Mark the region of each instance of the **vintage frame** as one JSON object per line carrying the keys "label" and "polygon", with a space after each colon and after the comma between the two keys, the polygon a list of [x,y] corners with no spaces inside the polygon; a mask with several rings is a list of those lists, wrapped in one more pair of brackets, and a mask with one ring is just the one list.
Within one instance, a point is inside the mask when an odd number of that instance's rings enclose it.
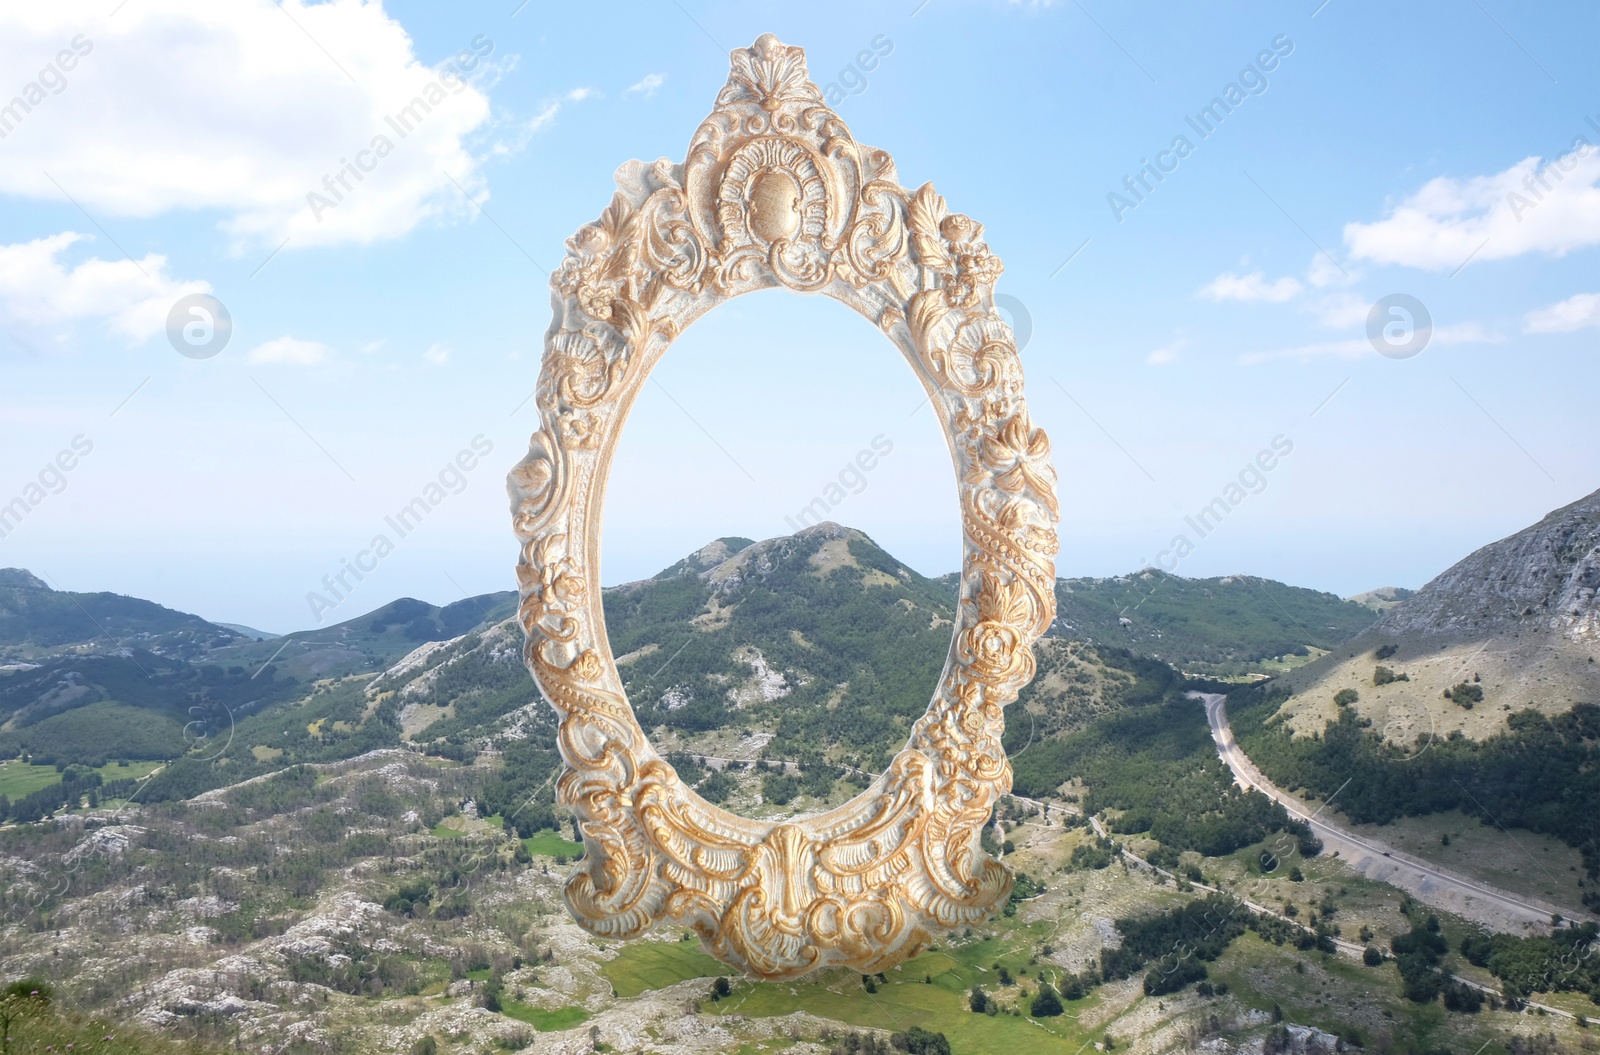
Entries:
{"label": "vintage frame", "polygon": [[[628,162],[616,172],[618,191],[598,221],[580,228],[552,281],[554,311],[536,394],[541,426],[507,481],[521,554],[518,571],[526,664],[560,719],[559,746],[566,765],[557,793],[581,824],[587,854],[564,887],[568,908],[582,926],[603,938],[632,938],[663,919],[694,928],[712,954],[757,978],[788,979],[828,965],[876,974],[914,955],[943,931],[978,923],[1006,903],[1012,886],[1011,871],[980,848],[979,833],[1012,777],[1002,744],[1003,709],[1035,673],[1031,646],[1053,621],[1057,502],[1048,439],[1029,419],[1014,335],[993,307],[993,284],[1003,270],[977,223],[948,209],[929,183],[913,193],[898,185],[890,156],[857,143],[808,77],[803,51],[767,35],[731,54],[731,77],[691,141],[685,164]],[[885,774],[853,801],[824,813],[775,823],[735,816],[700,799],[652,748],[627,701],[608,641],[598,585],[602,500],[609,467],[626,416],[655,363],[685,326],[728,298],[777,286],[838,299],[878,325],[917,372],[946,431],[957,471],[965,555],[952,646],[933,700]]]}

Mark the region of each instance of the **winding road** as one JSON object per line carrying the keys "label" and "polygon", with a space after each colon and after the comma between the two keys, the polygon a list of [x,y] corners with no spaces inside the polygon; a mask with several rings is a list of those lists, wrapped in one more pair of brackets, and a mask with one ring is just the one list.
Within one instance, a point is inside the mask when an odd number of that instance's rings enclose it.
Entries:
{"label": "winding road", "polygon": [[1307,822],[1330,851],[1335,851],[1344,862],[1366,878],[1394,885],[1424,902],[1484,924],[1492,930],[1507,932],[1548,933],[1552,915],[1558,913],[1568,919],[1588,919],[1586,912],[1503,890],[1438,867],[1373,839],[1357,835],[1321,816],[1322,807],[1309,813],[1304,802],[1272,784],[1240,748],[1229,725],[1224,694],[1192,692],[1188,696],[1203,702],[1219,757],[1229,767],[1240,787],[1253,788],[1282,804],[1291,815]]}

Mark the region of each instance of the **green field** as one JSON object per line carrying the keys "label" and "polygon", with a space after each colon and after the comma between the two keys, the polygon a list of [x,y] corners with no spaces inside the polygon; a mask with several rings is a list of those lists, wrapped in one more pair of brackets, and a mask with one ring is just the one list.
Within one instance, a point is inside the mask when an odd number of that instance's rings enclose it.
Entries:
{"label": "green field", "polygon": [[[52,766],[27,764],[14,759],[0,764],[0,794],[14,800],[60,782],[61,774]],[[124,779],[141,779],[163,764],[155,761],[137,761],[121,767],[116,763],[109,763],[95,770],[106,782]]]}
{"label": "green field", "polygon": [[59,782],[61,774],[52,766],[29,765],[16,759],[0,764],[0,793],[12,799],[16,799]]}
{"label": "green field", "polygon": [[541,1032],[565,1030],[582,1023],[591,1016],[583,1007],[569,1006],[553,1010],[547,1010],[523,1004],[514,1000],[502,999],[502,1013],[507,1016],[529,1024]]}
{"label": "green field", "polygon": [[617,957],[603,964],[601,970],[619,997],[631,997],[643,992],[659,989],[690,979],[731,974],[731,969],[701,951],[698,942],[687,941],[671,942],[637,941],[623,946]]}
{"label": "green field", "polygon": [[521,841],[530,854],[549,857],[564,856],[570,859],[581,857],[585,851],[582,844],[569,841],[553,830],[543,830],[532,836]]}
{"label": "green field", "polygon": [[[701,1008],[716,1014],[768,1017],[804,1011],[857,1026],[903,1031],[913,1025],[945,1034],[955,1052],[1003,1051],[1010,1055],[1076,1055],[1090,1040],[1101,1039],[1101,1031],[1078,1028],[1077,1014],[1100,1003],[1097,993],[1078,1001],[1065,1001],[1065,1015],[1040,1020],[1024,1014],[978,1015],[968,1009],[967,994],[975,984],[993,990],[996,976],[983,968],[986,963],[1015,964],[1020,977],[1029,956],[1012,942],[997,938],[927,952],[891,971],[877,993],[867,993],[857,972],[826,970],[811,978],[795,983],[735,981],[732,995],[718,1002],[705,1001]],[[1027,928],[1019,928],[1005,938],[1028,940]],[[1030,990],[1037,990],[1037,976],[1020,978]]]}

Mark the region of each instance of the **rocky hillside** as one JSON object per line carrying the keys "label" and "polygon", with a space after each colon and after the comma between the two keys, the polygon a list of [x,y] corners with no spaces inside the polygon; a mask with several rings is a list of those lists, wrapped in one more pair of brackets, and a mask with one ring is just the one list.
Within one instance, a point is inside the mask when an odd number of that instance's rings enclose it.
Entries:
{"label": "rocky hillside", "polygon": [[1470,554],[1385,615],[1375,631],[1392,639],[1410,638],[1483,640],[1496,635],[1527,632],[1593,644],[1600,638],[1600,490],[1549,514],[1537,523]]}
{"label": "rocky hillside", "polygon": [[1284,706],[1299,732],[1316,731],[1338,711],[1332,698],[1342,690],[1354,690],[1356,711],[1407,744],[1420,734],[1443,736],[1457,729],[1477,739],[1503,729],[1508,715],[1529,707],[1551,714],[1569,710],[1575,703],[1600,702],[1600,602],[1600,495],[1599,491],[1545,516],[1539,522],[1472,553],[1410,596],[1389,607],[1373,626],[1330,655],[1295,672],[1286,681],[1295,694]]}

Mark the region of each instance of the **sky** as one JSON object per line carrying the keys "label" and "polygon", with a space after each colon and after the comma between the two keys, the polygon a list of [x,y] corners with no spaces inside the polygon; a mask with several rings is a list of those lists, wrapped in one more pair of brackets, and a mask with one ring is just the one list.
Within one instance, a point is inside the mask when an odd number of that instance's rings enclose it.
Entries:
{"label": "sky", "polygon": [[[1346,595],[1384,585],[1418,587],[1467,553],[1599,488],[1596,399],[1600,384],[1600,10],[1594,4],[1345,0],[1190,5],[903,0],[893,4],[669,1],[657,4],[101,0],[0,6],[0,511],[0,566],[26,567],[59,589],[120,592],[281,633],[350,618],[404,594],[439,603],[514,586],[515,546],[503,483],[537,423],[532,395],[564,241],[609,203],[614,170],[631,158],[679,160],[727,77],[728,53],[768,31],[807,50],[810,72],[859,141],[890,152],[906,187],[932,180],[953,209],[973,216],[1006,266],[996,291],[1020,338],[1033,419],[1050,433],[1062,504],[1060,575],[1117,575],[1155,564],[1189,577],[1249,573]],[[722,305],[683,334],[656,370],[627,423],[607,492],[602,574],[607,585],[647,576],[717,536],[774,537],[873,443],[890,450],[831,513],[927,575],[956,570],[962,552],[949,450],[911,372],[872,325],[828,299],[770,290]],[[438,484],[437,507],[331,610],[308,599],[416,496]],[[1186,520],[1220,495],[1239,499],[1203,537]]]}

